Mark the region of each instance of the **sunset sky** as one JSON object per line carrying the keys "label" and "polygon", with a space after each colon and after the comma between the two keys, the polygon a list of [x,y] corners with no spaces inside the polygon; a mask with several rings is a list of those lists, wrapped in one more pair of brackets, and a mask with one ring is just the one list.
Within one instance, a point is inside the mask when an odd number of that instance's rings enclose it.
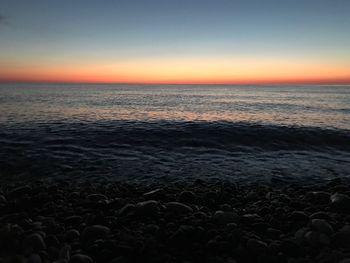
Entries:
{"label": "sunset sky", "polygon": [[73,0],[50,1],[46,0],[0,0],[0,81],[69,82],[170,83],[350,83],[350,0],[345,0],[169,0]]}

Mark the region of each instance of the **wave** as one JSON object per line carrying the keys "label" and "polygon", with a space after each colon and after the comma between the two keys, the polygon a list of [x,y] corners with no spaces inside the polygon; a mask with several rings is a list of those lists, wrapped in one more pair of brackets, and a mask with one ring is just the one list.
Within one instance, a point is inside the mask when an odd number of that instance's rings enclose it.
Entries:
{"label": "wave", "polygon": [[238,146],[256,147],[268,150],[316,149],[320,150],[329,148],[350,149],[350,131],[343,129],[326,129],[314,127],[280,126],[264,124],[221,122],[178,122],[170,121],[144,122],[122,121],[107,121],[109,122],[69,123],[52,123],[30,124],[12,127],[2,127],[0,134],[0,146],[11,146],[15,147],[28,146],[34,143],[43,147],[68,148],[69,151],[76,151],[83,146],[89,150],[108,147],[116,147],[124,145],[133,146],[147,146],[160,148],[173,149],[181,147],[203,147],[207,148],[232,149]]}
{"label": "wave", "polygon": [[270,180],[274,179],[293,181],[307,178],[315,181],[336,176],[347,177],[350,166],[350,134],[348,130],[302,127],[278,126],[263,124],[220,122],[175,122],[161,121],[155,122],[109,121],[107,122],[65,123],[61,122],[51,123],[43,123],[1,124],[0,131],[0,177],[12,181],[19,176],[23,180],[34,177],[86,180],[90,178],[98,179],[117,180],[121,179],[128,180],[187,180],[197,178],[204,179],[255,180]]}

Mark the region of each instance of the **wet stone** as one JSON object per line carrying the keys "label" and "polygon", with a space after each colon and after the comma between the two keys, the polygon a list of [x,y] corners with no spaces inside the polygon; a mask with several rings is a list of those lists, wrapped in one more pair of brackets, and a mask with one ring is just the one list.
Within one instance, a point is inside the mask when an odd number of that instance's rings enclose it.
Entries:
{"label": "wet stone", "polygon": [[81,254],[77,254],[73,256],[72,256],[69,262],[70,263],[93,263],[93,261],[89,256]]}
{"label": "wet stone", "polygon": [[268,247],[267,248],[267,244],[265,242],[255,239],[249,239],[247,242],[247,248],[248,250],[258,254],[261,254],[266,252]]}
{"label": "wet stone", "polygon": [[179,202],[187,204],[193,204],[195,202],[196,198],[195,194],[193,192],[189,191],[184,191],[180,193],[179,198]]}
{"label": "wet stone", "polygon": [[189,206],[179,202],[169,202],[165,204],[165,205],[168,211],[175,213],[192,213],[193,211],[193,209]]}
{"label": "wet stone", "polygon": [[44,250],[46,249],[46,245],[43,238],[40,234],[36,233],[35,233],[26,237],[25,242],[26,246],[29,247],[33,248],[36,251]]}
{"label": "wet stone", "polygon": [[100,225],[92,225],[94,226],[90,226],[86,227],[82,233],[82,241],[85,242],[89,242],[94,241],[98,239],[103,239],[107,238],[108,234],[110,233],[110,229],[108,227]]}
{"label": "wet stone", "polygon": [[150,200],[146,201],[140,202],[135,205],[135,211],[138,215],[149,216],[156,215],[159,210],[159,202],[154,200]]}
{"label": "wet stone", "polygon": [[212,218],[214,221],[220,224],[222,224],[235,223],[239,221],[239,216],[234,212],[227,212],[219,210],[220,211],[216,211]]}
{"label": "wet stone", "polygon": [[333,228],[326,220],[320,219],[313,219],[311,223],[311,226],[313,230],[326,234],[327,236],[331,236],[334,232]]}
{"label": "wet stone", "polygon": [[339,212],[350,212],[350,199],[348,195],[343,194],[339,193],[335,193],[330,197],[331,201],[331,206],[334,211]]}

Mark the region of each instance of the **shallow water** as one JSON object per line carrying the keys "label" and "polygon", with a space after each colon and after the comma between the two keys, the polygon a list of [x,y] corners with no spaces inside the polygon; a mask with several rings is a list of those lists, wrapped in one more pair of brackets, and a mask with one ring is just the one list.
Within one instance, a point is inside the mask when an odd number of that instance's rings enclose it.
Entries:
{"label": "shallow water", "polygon": [[272,180],[298,181],[329,179],[337,176],[350,177],[350,86],[256,86],[164,85],[115,85],[1,84],[0,89],[0,172],[3,177],[11,178],[15,175],[24,178],[38,177],[45,178],[77,178],[81,179],[96,178],[115,180],[150,180],[155,179],[168,181],[193,179]]}

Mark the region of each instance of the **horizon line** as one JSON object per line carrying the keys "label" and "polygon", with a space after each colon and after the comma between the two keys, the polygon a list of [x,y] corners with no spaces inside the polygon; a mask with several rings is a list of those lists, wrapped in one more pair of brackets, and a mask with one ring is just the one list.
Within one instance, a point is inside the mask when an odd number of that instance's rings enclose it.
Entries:
{"label": "horizon line", "polygon": [[350,80],[328,81],[318,81],[314,80],[304,81],[260,81],[256,81],[228,82],[166,82],[133,82],[95,81],[76,81],[42,80],[0,80],[0,84],[36,84],[74,84],[107,85],[350,85]]}

